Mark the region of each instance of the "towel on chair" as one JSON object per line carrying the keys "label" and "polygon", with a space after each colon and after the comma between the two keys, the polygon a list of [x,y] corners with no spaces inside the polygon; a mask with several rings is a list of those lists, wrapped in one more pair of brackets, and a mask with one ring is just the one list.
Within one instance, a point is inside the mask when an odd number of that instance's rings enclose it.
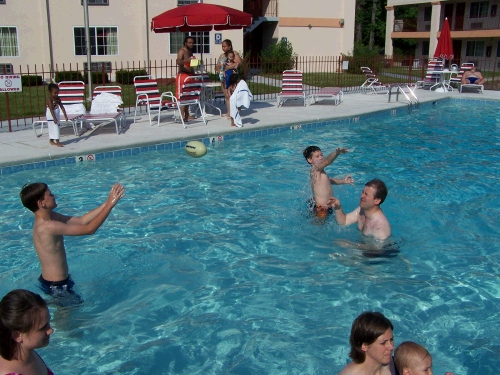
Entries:
{"label": "towel on chair", "polygon": [[96,96],[92,101],[91,107],[90,114],[113,114],[117,112],[119,106],[123,103],[122,99],[118,96],[114,94],[103,92]]}
{"label": "towel on chair", "polygon": [[234,120],[235,125],[239,127],[243,126],[241,118],[238,109],[243,108],[248,109],[250,106],[250,102],[252,98],[252,94],[249,89],[247,83],[243,80],[241,80],[236,87],[235,91],[233,93],[230,98],[230,115]]}

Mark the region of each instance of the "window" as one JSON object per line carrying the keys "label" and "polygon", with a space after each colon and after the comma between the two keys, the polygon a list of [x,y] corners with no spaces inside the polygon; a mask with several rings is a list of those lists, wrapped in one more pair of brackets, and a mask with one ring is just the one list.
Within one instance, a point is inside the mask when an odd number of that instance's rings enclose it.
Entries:
{"label": "window", "polygon": [[496,57],[500,57],[500,40],[497,45],[497,48]]}
{"label": "window", "polygon": [[424,10],[424,21],[426,22],[431,21],[432,13],[432,7],[425,7]]}
{"label": "window", "polygon": [[15,57],[19,56],[19,52],[17,36],[17,27],[0,27],[0,56],[7,57]]}
{"label": "window", "polygon": [[487,17],[488,13],[489,3],[488,1],[482,1],[480,2],[472,2],[470,6],[470,15],[469,13],[470,18],[476,18]]}
{"label": "window", "polygon": [[[87,0],[87,4],[90,6],[91,5],[109,5],[109,0]],[[81,4],[83,5],[83,0],[81,0]]]}
{"label": "window", "polygon": [[177,2],[177,6],[187,5],[195,3],[198,3],[198,0],[178,0]]}
{"label": "window", "polygon": [[490,17],[496,17],[497,13],[497,4],[493,4],[491,7],[490,13]]}
{"label": "window", "polygon": [[0,75],[3,74],[14,74],[13,65],[8,63],[6,64],[0,64]]}
{"label": "window", "polygon": [[468,41],[466,45],[466,56],[480,57],[484,57],[485,42],[483,41]]}
{"label": "window", "polygon": [[425,55],[429,55],[430,42],[428,41],[423,41],[422,44],[422,53],[420,54]]}
{"label": "window", "polygon": [[[118,55],[118,46],[117,27],[89,27],[91,55]],[[75,27],[74,30],[75,55],[86,55],[85,28],[81,27]]]}
{"label": "window", "polygon": [[177,32],[175,33],[170,33],[170,54],[177,54],[178,50],[183,47],[184,39],[188,36],[192,36],[195,40],[195,44],[193,50],[194,54],[206,53],[210,53],[210,42],[209,38],[210,34],[209,32]]}
{"label": "window", "polygon": [[6,0],[0,0],[0,4],[6,4]]}

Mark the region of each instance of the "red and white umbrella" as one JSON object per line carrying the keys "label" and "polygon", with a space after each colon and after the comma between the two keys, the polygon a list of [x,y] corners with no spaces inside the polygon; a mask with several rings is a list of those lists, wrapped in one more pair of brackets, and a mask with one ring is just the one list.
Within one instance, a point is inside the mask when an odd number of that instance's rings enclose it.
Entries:
{"label": "red and white umbrella", "polygon": [[236,9],[220,5],[200,3],[196,3],[188,5],[181,6],[167,11],[153,18],[151,24],[151,30],[157,33],[204,31],[238,29],[249,27],[252,23],[252,16],[249,14]]}

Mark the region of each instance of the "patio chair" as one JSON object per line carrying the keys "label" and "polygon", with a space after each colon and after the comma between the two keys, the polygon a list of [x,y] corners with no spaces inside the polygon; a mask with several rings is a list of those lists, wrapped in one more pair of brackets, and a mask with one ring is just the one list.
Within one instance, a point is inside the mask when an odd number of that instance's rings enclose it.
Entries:
{"label": "patio chair", "polygon": [[381,93],[386,94],[389,89],[388,85],[382,83],[373,71],[368,67],[361,67],[361,72],[365,75],[366,79],[360,87],[362,92],[369,93],[374,93],[376,94]]}
{"label": "patio chair", "polygon": [[278,94],[277,99],[277,103],[278,107],[282,106],[287,100],[292,99],[302,99],[305,107],[306,105],[306,96],[303,90],[303,76],[302,71],[298,70],[284,70],[282,78],[282,91]]}
{"label": "patio chair", "polygon": [[333,100],[334,105],[339,105],[343,100],[343,92],[340,87],[324,87],[319,90],[312,93],[308,96],[312,99],[311,104],[315,103],[322,100]]}
{"label": "patio chair", "polygon": [[[92,132],[105,125],[112,122],[115,123],[116,133],[120,135],[123,121],[126,120],[125,112],[121,110],[120,106],[123,104],[121,86],[95,86],[93,93],[93,98],[90,113],[82,116],[77,119],[77,124],[78,122],[81,128],[77,131],[79,136],[82,132],[84,123],[90,123],[93,125]],[[94,123],[98,123],[102,123],[98,126],[95,126]]]}
{"label": "patio chair", "polygon": [[134,117],[134,123],[136,120],[138,106],[146,106],[146,110],[149,118],[150,125],[152,125],[152,117],[160,115],[160,112],[164,110],[175,109],[175,104],[169,101],[162,99],[162,96],[159,91],[157,82],[154,76],[148,75],[144,76],[138,76],[134,77],[134,85],[136,96],[136,101]]}
{"label": "patio chair", "polygon": [[[68,118],[68,122],[72,125],[75,136],[78,135],[77,124],[77,119],[86,113],[86,109],[84,105],[85,85],[83,81],[62,81],[58,83],[59,89],[59,96],[66,112]],[[43,128],[44,124],[48,125],[46,117],[43,117],[32,123],[33,128],[37,137],[40,137],[43,133]],[[41,125],[40,129],[40,133],[37,132],[36,127],[37,125]],[[66,123],[65,117],[61,117],[61,123]]]}
{"label": "patio chair", "polygon": [[427,72],[425,77],[423,81],[416,81],[417,88],[421,88],[425,89],[427,86],[430,89],[441,81],[441,71],[443,71],[443,61],[437,59],[433,60],[429,60],[427,68]]}
{"label": "patio chair", "polygon": [[201,99],[203,88],[203,83],[207,76],[197,75],[193,75],[185,78],[184,82],[181,87],[179,97],[173,105],[177,107],[180,120],[184,128],[186,128],[192,124],[186,124],[180,111],[183,106],[189,106],[193,105],[198,107],[197,111],[199,110],[204,125],[208,125],[205,118],[205,112],[201,104]]}

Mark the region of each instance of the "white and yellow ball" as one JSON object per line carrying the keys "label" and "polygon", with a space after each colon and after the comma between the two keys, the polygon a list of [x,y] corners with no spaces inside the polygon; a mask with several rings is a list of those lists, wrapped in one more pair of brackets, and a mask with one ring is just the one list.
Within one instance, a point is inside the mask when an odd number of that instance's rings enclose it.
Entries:
{"label": "white and yellow ball", "polygon": [[203,156],[207,153],[207,149],[205,145],[202,142],[198,141],[189,141],[185,146],[186,151],[190,156],[198,158]]}

